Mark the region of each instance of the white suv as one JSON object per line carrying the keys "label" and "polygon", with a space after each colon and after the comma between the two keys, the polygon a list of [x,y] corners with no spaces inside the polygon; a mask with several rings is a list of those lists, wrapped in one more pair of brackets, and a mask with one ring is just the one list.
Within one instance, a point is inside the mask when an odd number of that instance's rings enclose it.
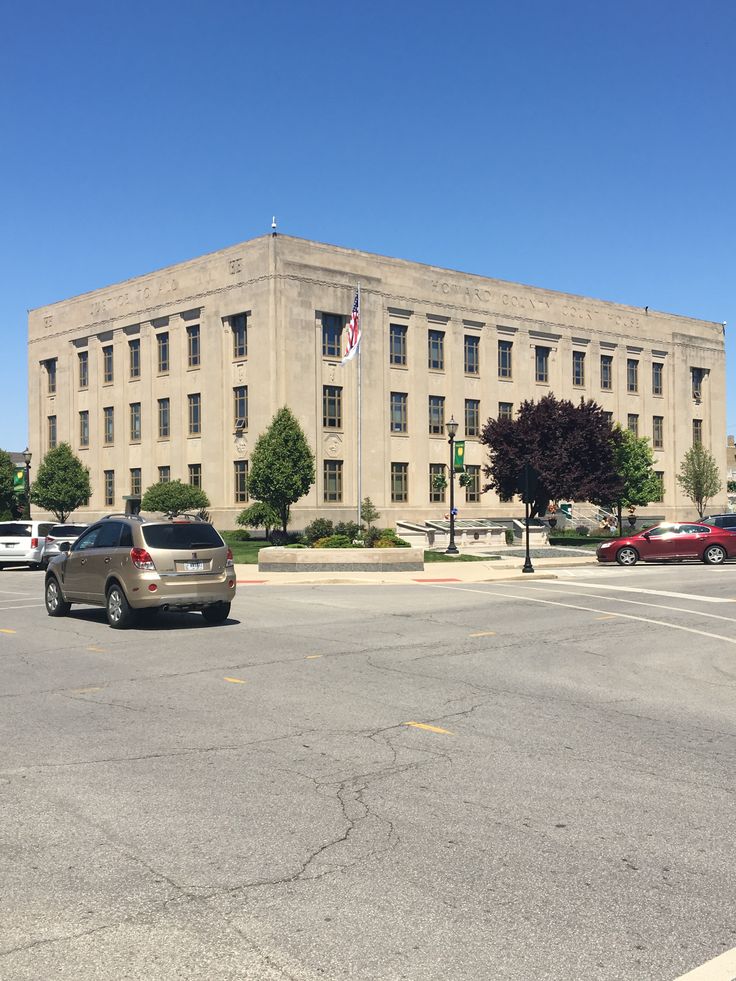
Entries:
{"label": "white suv", "polygon": [[11,521],[0,522],[0,569],[9,566],[28,566],[32,569],[38,569],[42,568],[47,535],[54,523],[50,522],[41,522],[23,519]]}

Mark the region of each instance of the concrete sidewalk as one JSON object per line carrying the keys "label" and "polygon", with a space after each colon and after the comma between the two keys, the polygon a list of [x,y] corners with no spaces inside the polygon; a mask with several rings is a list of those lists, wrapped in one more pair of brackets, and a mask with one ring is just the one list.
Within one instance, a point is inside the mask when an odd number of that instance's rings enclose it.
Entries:
{"label": "concrete sidewalk", "polygon": [[588,556],[533,558],[534,573],[522,573],[524,559],[518,556],[485,561],[469,562],[425,563],[424,572],[311,572],[294,573],[260,572],[257,565],[235,565],[238,583],[244,585],[264,585],[361,584],[395,584],[440,581],[469,583],[519,579],[530,580],[535,578],[554,579],[556,569],[583,566],[597,565],[595,554]]}

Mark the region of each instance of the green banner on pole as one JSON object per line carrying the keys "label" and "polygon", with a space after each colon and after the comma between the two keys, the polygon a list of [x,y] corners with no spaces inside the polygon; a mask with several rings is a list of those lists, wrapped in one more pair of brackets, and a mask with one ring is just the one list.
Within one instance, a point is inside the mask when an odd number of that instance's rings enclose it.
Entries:
{"label": "green banner on pole", "polygon": [[464,461],[465,447],[465,441],[455,441],[454,446],[454,468],[455,472],[460,472],[464,470],[465,465]]}
{"label": "green banner on pole", "polygon": [[25,488],[25,470],[22,468],[16,468],[13,477],[13,488],[14,492],[24,492]]}

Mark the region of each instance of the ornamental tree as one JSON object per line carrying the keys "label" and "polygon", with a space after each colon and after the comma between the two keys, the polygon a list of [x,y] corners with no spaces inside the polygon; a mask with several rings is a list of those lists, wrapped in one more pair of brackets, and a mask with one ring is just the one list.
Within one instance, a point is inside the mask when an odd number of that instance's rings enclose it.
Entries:
{"label": "ornamental tree", "polygon": [[677,479],[685,494],[695,505],[702,521],[709,500],[720,492],[722,485],[720,473],[717,462],[713,456],[700,442],[696,442],[685,455]]}
{"label": "ornamental tree", "polygon": [[268,504],[262,501],[255,501],[247,508],[240,512],[236,520],[237,524],[247,527],[254,528],[264,528],[266,539],[270,541],[272,529],[278,525],[280,520],[279,514]]}
{"label": "ornamental tree", "polygon": [[315,459],[304,433],[295,417],[286,406],[278,411],[269,427],[258,439],[251,457],[248,480],[248,489],[251,496],[268,505],[278,514],[284,536],[288,525],[291,505],[304,496],[315,482]]}
{"label": "ornamental tree", "polygon": [[202,489],[192,485],[183,483],[180,479],[151,485],[145,492],[141,501],[141,510],[149,512],[161,512],[173,516],[190,511],[195,511],[199,512],[209,507],[209,499]]}
{"label": "ornamental tree", "polygon": [[15,467],[9,454],[4,450],[0,450],[0,515],[12,513],[15,502],[14,489],[14,479]]}
{"label": "ornamental tree", "polygon": [[541,474],[529,516],[545,515],[550,501],[560,499],[587,501],[608,506],[620,496],[621,482],[615,470],[614,451],[620,440],[620,432],[615,431],[601,407],[591,399],[577,404],[548,395],[537,402],[523,401],[515,418],[488,419],[480,438],[489,449],[489,462],[483,469],[488,482],[484,490],[494,489],[503,500],[510,500],[519,492],[518,483],[520,473],[527,462]]}
{"label": "ornamental tree", "polygon": [[632,508],[638,506],[645,506],[654,501],[661,499],[661,482],[653,470],[654,458],[649,441],[646,437],[638,437],[629,430],[616,426],[618,441],[614,452],[615,470],[622,482],[619,496],[616,501],[618,514],[619,533],[622,533],[621,511],[623,507]]}
{"label": "ornamental tree", "polygon": [[69,444],[62,442],[46,454],[37,471],[35,479],[31,486],[30,501],[40,507],[54,514],[58,522],[64,522],[80,505],[87,504],[91,496],[91,489],[89,471],[73,452]]}

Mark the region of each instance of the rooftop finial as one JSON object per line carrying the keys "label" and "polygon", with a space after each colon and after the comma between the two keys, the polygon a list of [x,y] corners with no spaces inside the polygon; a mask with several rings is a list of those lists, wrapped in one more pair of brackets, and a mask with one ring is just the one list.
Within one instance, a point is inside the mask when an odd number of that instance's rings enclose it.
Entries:
{"label": "rooftop finial", "polygon": [[271,228],[272,230],[272,235],[275,236],[277,235],[277,225],[276,218],[274,215],[272,218]]}

